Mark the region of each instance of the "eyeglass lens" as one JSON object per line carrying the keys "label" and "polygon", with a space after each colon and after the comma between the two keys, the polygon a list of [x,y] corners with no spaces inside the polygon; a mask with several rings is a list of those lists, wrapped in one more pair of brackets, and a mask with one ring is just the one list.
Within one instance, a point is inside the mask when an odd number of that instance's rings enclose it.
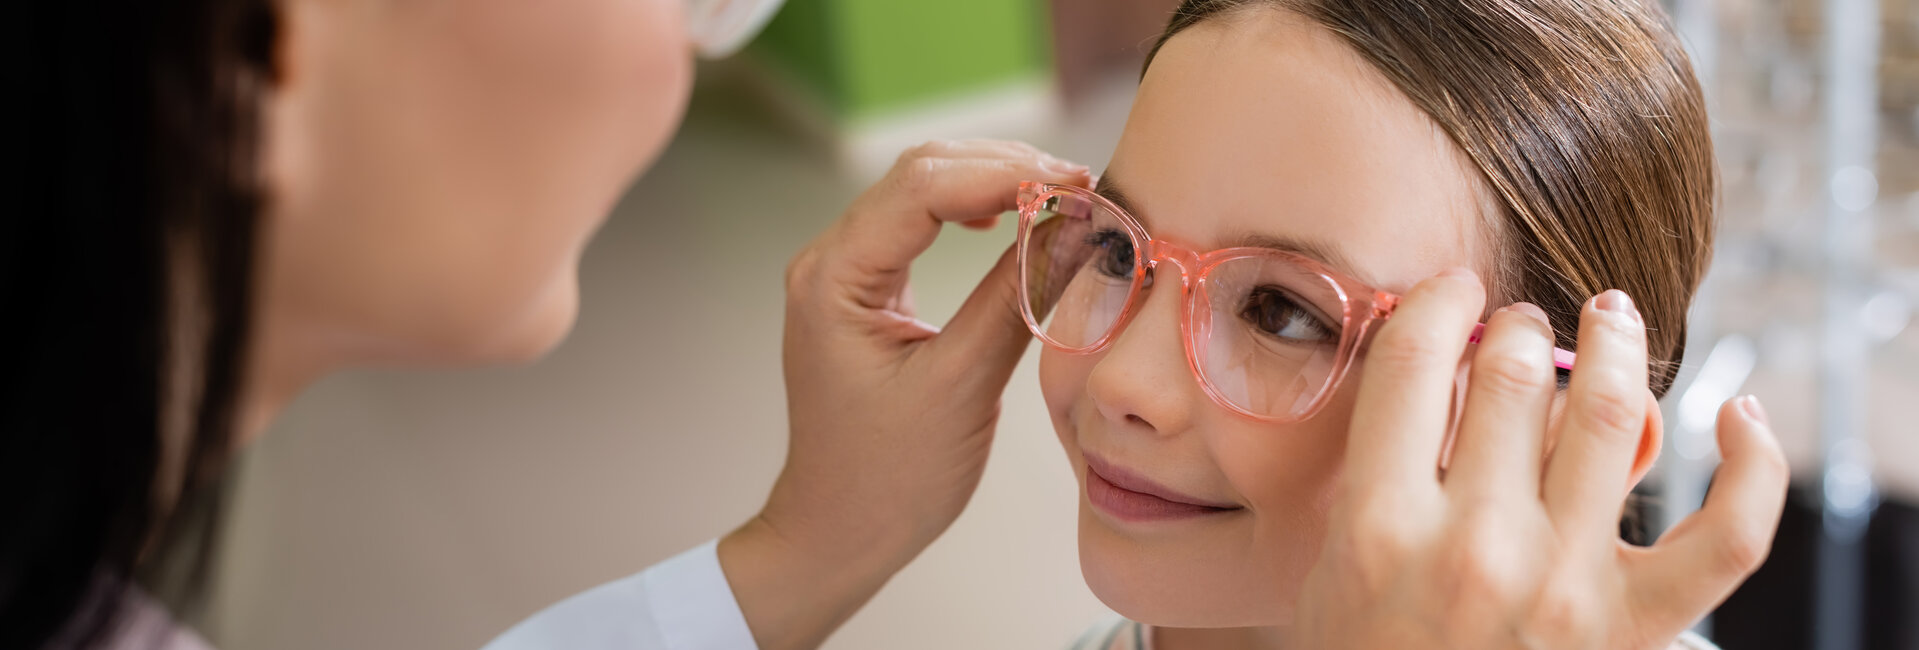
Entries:
{"label": "eyeglass lens", "polygon": [[[1279,418],[1305,411],[1324,391],[1338,359],[1346,306],[1334,281],[1279,255],[1247,254],[1216,262],[1194,288],[1190,327],[1195,365],[1215,396],[1256,415]],[[1041,196],[1037,213],[1022,235],[1027,244],[1022,276],[1029,314],[1037,325],[1036,335],[1059,347],[1083,351],[1114,335],[1133,303],[1142,299],[1147,261],[1138,256],[1145,243],[1137,241],[1118,216],[1100,204],[1083,197],[1063,193]]]}

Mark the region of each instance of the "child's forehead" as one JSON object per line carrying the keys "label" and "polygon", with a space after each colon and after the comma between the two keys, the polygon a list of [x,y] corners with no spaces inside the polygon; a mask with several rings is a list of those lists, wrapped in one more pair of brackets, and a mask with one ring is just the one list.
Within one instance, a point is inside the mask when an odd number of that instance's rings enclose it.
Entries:
{"label": "child's forehead", "polygon": [[1310,202],[1234,200],[1232,187],[1221,189],[1193,202],[1155,200],[1153,190],[1137,191],[1134,210],[1151,236],[1200,251],[1243,246],[1271,248],[1304,255],[1374,288],[1402,294],[1418,281],[1455,266],[1480,267],[1481,247],[1474,245],[1477,225],[1445,213],[1418,214],[1405,212],[1322,210],[1306,207]]}
{"label": "child's forehead", "polygon": [[1254,12],[1220,25],[1201,24],[1170,39],[1158,53],[1142,85],[1110,170],[1154,235],[1201,247],[1221,247],[1225,240],[1251,235],[1334,243],[1360,277],[1380,288],[1395,292],[1450,266],[1483,267],[1487,236],[1480,183],[1456,145],[1400,91],[1329,32],[1284,12]]}

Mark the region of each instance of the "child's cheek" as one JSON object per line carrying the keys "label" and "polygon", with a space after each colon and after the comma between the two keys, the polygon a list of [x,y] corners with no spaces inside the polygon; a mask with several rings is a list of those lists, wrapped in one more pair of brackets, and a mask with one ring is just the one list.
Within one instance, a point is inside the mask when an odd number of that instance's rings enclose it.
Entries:
{"label": "child's cheek", "polygon": [[1208,437],[1212,455],[1233,487],[1248,499],[1254,511],[1264,519],[1270,517],[1276,521],[1260,523],[1263,528],[1270,523],[1282,529],[1309,531],[1318,529],[1338,485],[1344,464],[1347,434],[1352,414],[1352,396],[1342,389],[1312,418],[1291,424],[1273,425],[1236,417],[1227,418],[1209,427]]}
{"label": "child's cheek", "polygon": [[1039,376],[1041,392],[1046,403],[1049,415],[1063,444],[1070,444],[1074,429],[1073,415],[1080,400],[1084,399],[1086,382],[1096,361],[1096,355],[1073,355],[1046,348],[1041,351],[1039,363]]}

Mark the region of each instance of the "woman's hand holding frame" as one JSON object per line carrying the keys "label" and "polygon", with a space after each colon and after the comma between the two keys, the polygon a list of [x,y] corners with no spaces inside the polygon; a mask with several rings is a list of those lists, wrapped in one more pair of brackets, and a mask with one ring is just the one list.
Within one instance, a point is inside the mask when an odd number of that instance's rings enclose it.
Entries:
{"label": "woman's hand holding frame", "polygon": [[1543,312],[1528,304],[1500,310],[1489,320],[1474,361],[1449,468],[1439,472],[1438,459],[1452,417],[1454,382],[1465,341],[1486,299],[1474,274],[1459,269],[1423,282],[1405,296],[1370,348],[1349,439],[1346,472],[1321,557],[1308,576],[1289,631],[1304,648],[1663,648],[1721,601],[1764,560],[1783,505],[1789,469],[1760,408],[1751,396],[1730,401],[1720,410],[1717,437],[1724,460],[1705,505],[1649,547],[1634,547],[1618,539],[1617,523],[1649,425],[1656,428],[1656,405],[1648,389],[1644,326],[1626,295],[1611,291],[1589,301],[1581,314],[1579,360],[1558,419],[1550,415],[1557,390],[1550,353],[1553,337]]}

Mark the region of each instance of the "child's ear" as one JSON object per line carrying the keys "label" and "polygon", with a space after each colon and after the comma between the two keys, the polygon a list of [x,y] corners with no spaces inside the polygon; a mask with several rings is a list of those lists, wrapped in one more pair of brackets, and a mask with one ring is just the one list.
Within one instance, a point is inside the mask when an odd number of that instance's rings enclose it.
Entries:
{"label": "child's ear", "polygon": [[[1631,470],[1629,487],[1638,485],[1649,472],[1660,453],[1663,445],[1664,425],[1663,416],[1656,398],[1649,388],[1645,394],[1647,402],[1645,422],[1633,460]],[[1552,430],[1556,432],[1564,410],[1567,391],[1561,390],[1554,398],[1550,418]],[[1546,453],[1549,458],[1558,441],[1555,436],[1547,441]]]}

